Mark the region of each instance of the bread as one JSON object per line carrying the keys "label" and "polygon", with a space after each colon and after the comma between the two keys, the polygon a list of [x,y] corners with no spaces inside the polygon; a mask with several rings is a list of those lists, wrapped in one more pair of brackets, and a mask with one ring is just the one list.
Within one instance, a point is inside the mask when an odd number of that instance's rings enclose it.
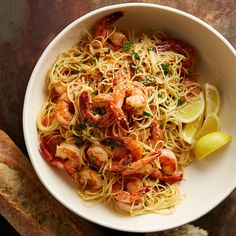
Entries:
{"label": "bread", "polygon": [[31,235],[32,236],[75,236],[73,235],[88,236],[93,235],[100,236],[104,235],[94,224],[90,223],[75,215],[64,207],[51,196],[42,185],[38,179],[29,161],[7,135],[7,134],[0,130],[0,212],[15,229],[23,236]]}
{"label": "bread", "polygon": [[187,224],[180,227],[164,231],[163,232],[147,233],[146,236],[207,236],[208,234],[208,232],[200,228],[190,224]]}

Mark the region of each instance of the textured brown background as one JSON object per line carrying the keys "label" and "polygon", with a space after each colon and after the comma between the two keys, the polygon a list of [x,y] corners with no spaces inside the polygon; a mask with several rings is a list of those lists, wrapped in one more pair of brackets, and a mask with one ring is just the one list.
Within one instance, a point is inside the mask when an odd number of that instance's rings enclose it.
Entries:
{"label": "textured brown background", "polygon": [[[6,132],[27,156],[23,137],[22,124],[22,112],[25,90],[32,71],[38,59],[45,48],[56,35],[67,25],[79,17],[93,10],[103,6],[120,3],[132,2],[133,1],[103,0],[0,0],[0,128]],[[236,48],[236,0],[155,0],[151,1],[135,1],[142,2],[155,3],[173,7],[183,10],[200,18],[211,25],[228,39],[232,45]],[[211,235],[217,236],[230,235],[236,235],[236,190],[229,197],[213,210],[192,224],[199,226],[209,231]],[[0,218],[0,235],[18,235],[4,219]],[[120,232],[107,229],[102,229],[109,235],[120,235]],[[122,233],[122,235],[136,235],[129,233]]]}

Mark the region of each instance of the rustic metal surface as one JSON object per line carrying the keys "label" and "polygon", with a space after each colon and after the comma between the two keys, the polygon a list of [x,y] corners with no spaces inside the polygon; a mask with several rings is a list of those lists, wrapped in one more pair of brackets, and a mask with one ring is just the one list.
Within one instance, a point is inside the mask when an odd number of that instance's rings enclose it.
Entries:
{"label": "rustic metal surface", "polygon": [[[132,2],[133,1],[111,0],[0,0],[0,128],[9,134],[22,151],[27,155],[23,137],[22,124],[22,111],[25,91],[29,79],[34,66],[44,49],[50,42],[63,28],[74,20],[88,12],[103,6],[120,3]],[[173,7],[183,10],[200,18],[211,25],[228,39],[235,48],[236,46],[236,0],[216,0],[212,1],[200,0],[157,0],[147,1],[135,1],[138,2],[144,2],[155,3]],[[236,190],[231,195],[212,211],[198,220],[192,223],[209,231],[211,235],[217,236],[230,235],[236,235]],[[0,235],[18,235],[5,220],[0,218]],[[120,235],[120,232],[107,229],[102,229],[109,235]],[[131,233],[122,233],[122,235],[136,235]]]}

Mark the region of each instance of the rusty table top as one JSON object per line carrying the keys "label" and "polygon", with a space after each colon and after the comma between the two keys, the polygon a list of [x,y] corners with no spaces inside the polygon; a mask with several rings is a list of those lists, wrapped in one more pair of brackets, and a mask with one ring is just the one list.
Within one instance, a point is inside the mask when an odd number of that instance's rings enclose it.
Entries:
{"label": "rusty table top", "polygon": [[[0,103],[0,128],[7,132],[8,134],[23,152],[27,155],[26,148],[24,142],[22,124],[22,111],[24,98],[26,87],[33,69],[42,52],[54,37],[67,25],[79,17],[97,8],[113,4],[132,2],[124,0],[33,0],[1,0],[0,3]],[[216,0],[212,1],[198,0],[147,0],[135,2],[146,2],[159,4],[173,7],[187,12],[203,20],[212,26],[217,30],[236,48],[236,0]],[[209,213],[192,223],[193,224],[209,231],[211,235],[217,236],[230,235],[236,235],[236,189],[229,197]],[[0,235],[18,235],[4,219],[0,218]],[[102,228],[109,235],[119,235],[120,232]],[[122,235],[136,235],[133,233],[124,233],[123,231]]]}

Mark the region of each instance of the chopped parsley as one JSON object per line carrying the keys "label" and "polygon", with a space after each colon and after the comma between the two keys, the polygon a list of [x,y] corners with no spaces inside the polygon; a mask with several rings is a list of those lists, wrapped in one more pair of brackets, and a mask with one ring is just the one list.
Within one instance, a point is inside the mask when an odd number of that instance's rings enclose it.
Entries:
{"label": "chopped parsley", "polygon": [[91,112],[95,115],[102,115],[106,114],[106,111],[104,107],[97,107],[96,109]]}
{"label": "chopped parsley", "polygon": [[177,104],[177,106],[181,106],[184,102],[182,99],[178,99]]}
{"label": "chopped parsley", "polygon": [[77,125],[77,129],[80,131],[84,131],[82,130],[86,129],[87,125],[84,123],[80,123]]}
{"label": "chopped parsley", "polygon": [[103,144],[107,146],[113,147],[118,146],[121,144],[115,140],[111,138],[107,138],[103,140]]}
{"label": "chopped parsley", "polygon": [[133,52],[131,54],[132,58],[139,60],[140,58],[138,54],[139,53]]}
{"label": "chopped parsley", "polygon": [[148,117],[152,117],[153,116],[149,113],[145,111],[143,111],[143,115]]}
{"label": "chopped parsley", "polygon": [[[90,169],[95,171],[98,172],[99,171],[98,167],[94,166],[89,166]],[[90,184],[93,185],[92,181]],[[88,181],[88,180],[87,179],[87,181]]]}
{"label": "chopped parsley", "polygon": [[91,127],[97,128],[98,127],[98,123],[92,123],[88,125]]}
{"label": "chopped parsley", "polygon": [[81,72],[78,70],[74,70],[76,69],[72,70],[71,74],[72,72],[73,76],[75,74],[79,74]]}
{"label": "chopped parsley", "polygon": [[81,137],[77,137],[75,141],[75,144],[78,146],[83,146],[83,145],[85,141],[85,139],[84,141]]}
{"label": "chopped parsley", "polygon": [[90,162],[92,162],[96,161],[96,157],[92,156],[90,156],[89,159]]}
{"label": "chopped parsley", "polygon": [[98,114],[102,115],[106,114],[106,111],[104,107],[98,107],[97,110],[98,110]]}
{"label": "chopped parsley", "polygon": [[131,42],[127,41],[123,43],[123,45],[122,49],[126,51],[129,51],[132,47],[133,46]]}
{"label": "chopped parsley", "polygon": [[152,76],[147,76],[144,78],[138,78],[135,80],[141,83],[146,86],[156,86],[158,85],[157,78],[158,77]]}
{"label": "chopped parsley", "polygon": [[171,74],[172,72],[170,65],[166,63],[162,63],[161,66],[163,70],[165,75]]}

